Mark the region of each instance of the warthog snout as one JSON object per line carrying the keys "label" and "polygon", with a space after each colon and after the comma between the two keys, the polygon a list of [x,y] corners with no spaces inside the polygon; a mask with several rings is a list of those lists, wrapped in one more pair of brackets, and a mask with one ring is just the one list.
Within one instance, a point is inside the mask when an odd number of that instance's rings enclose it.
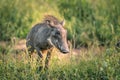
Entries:
{"label": "warthog snout", "polygon": [[[60,51],[65,54],[70,52],[69,51],[68,45],[66,39],[66,38],[67,37],[63,38],[63,42],[64,41],[62,46],[60,46]],[[65,35],[65,34],[64,33],[64,35]]]}
{"label": "warthog snout", "polygon": [[69,50],[67,42],[67,30],[63,28],[64,22],[63,20],[60,24],[56,25],[56,27],[52,30],[51,37],[51,41],[53,45],[63,53],[69,53]]}
{"label": "warthog snout", "polygon": [[62,49],[62,51],[60,52],[65,53],[69,53],[69,50],[67,49]]}

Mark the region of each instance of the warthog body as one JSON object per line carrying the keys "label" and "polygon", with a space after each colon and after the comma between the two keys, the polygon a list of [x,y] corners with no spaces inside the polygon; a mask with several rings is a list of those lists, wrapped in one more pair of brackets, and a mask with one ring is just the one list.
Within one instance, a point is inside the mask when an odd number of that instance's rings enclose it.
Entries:
{"label": "warthog body", "polygon": [[38,54],[42,59],[43,56],[42,55],[44,50],[45,50],[49,51],[47,53],[45,64],[46,69],[48,66],[49,60],[51,55],[51,51],[53,48],[54,47],[55,47],[61,51],[63,53],[68,53],[69,51],[67,41],[67,31],[63,28],[64,22],[65,21],[59,22],[58,19],[53,16],[49,15],[47,15],[46,17],[45,15],[44,21],[41,23],[35,25],[31,30],[27,36],[26,41],[26,46],[28,47],[28,51],[31,53],[35,52],[33,51],[36,50]]}

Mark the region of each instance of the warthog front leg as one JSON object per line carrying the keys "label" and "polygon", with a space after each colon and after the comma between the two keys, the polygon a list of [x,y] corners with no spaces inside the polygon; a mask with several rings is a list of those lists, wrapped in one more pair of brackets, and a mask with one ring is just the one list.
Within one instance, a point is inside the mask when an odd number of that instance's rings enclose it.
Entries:
{"label": "warthog front leg", "polygon": [[38,70],[41,71],[43,68],[43,56],[41,50],[37,47],[35,47],[36,50],[38,54],[39,55],[37,59],[37,63],[39,64]]}
{"label": "warthog front leg", "polygon": [[52,50],[49,50],[47,53],[47,55],[45,61],[45,69],[48,69],[49,63],[50,57],[51,59],[51,54]]}
{"label": "warthog front leg", "polygon": [[40,53],[40,49],[37,47],[35,47],[36,50],[38,54],[41,58],[43,57],[41,51]]}

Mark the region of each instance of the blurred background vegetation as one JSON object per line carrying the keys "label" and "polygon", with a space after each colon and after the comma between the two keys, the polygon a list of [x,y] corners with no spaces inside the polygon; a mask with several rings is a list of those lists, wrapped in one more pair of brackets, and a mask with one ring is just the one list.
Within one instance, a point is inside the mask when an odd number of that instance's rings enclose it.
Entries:
{"label": "blurred background vegetation", "polygon": [[75,48],[82,46],[101,45],[108,45],[113,44],[118,40],[120,39],[120,33],[119,35],[120,29],[120,8],[119,6],[120,0],[96,0],[98,1],[92,0],[58,0],[54,1],[48,0],[21,0],[1,0],[0,5],[0,40],[7,40],[7,41],[14,37],[23,38],[25,38],[31,27],[37,23],[42,21],[42,17],[43,19],[44,15],[49,14],[53,15],[57,17],[61,20],[64,19],[66,20],[66,24],[65,27],[67,28],[68,32],[68,38],[72,43]]}
{"label": "blurred background vegetation", "polygon": [[[120,0],[53,0],[0,0],[0,76],[0,80],[59,80],[57,79],[64,80],[116,80],[120,80],[120,52],[116,50],[114,45],[115,45],[118,40],[120,40]],[[75,49],[71,50],[70,54],[63,55],[56,51],[53,52],[53,54],[49,70],[47,71],[38,71],[38,66],[40,66],[35,57],[31,60],[25,50],[15,50],[16,47],[14,43],[14,38],[19,39],[20,39],[20,41],[25,39],[27,34],[33,26],[37,23],[41,22],[44,17],[44,15],[48,15],[47,14],[53,15],[57,17],[57,18],[61,20],[65,19],[66,22],[65,27],[68,31],[68,39],[72,44],[73,48],[81,48],[79,49]],[[1,46],[3,42],[8,42],[6,46]],[[21,46],[19,43],[17,47]],[[25,40],[24,42],[23,40],[24,44],[25,46]],[[88,47],[89,48],[84,48],[84,47]]]}

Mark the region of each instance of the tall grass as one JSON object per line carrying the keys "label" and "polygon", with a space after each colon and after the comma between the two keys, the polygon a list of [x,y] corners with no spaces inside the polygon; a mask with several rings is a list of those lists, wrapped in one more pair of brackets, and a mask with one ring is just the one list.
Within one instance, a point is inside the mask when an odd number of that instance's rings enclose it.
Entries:
{"label": "tall grass", "polygon": [[[22,52],[18,54],[14,54],[0,55],[4,58],[0,58],[0,80],[16,80],[20,79],[25,80],[59,80],[57,79],[68,80],[80,79],[84,80],[88,79],[89,80],[119,80],[120,78],[120,62],[119,64],[120,58],[120,54],[115,51],[114,49],[110,48],[105,49],[103,52],[94,53],[97,52],[93,50],[98,50],[100,49],[92,48],[90,49],[82,50],[81,51],[77,57],[75,57],[74,53],[70,53],[73,55],[68,54],[66,57],[62,58],[59,59],[58,57],[60,56],[58,52],[54,51],[54,52],[52,55],[51,63],[48,70],[47,71],[43,70],[38,70],[38,68],[40,64],[37,62],[35,57],[32,58],[32,61],[30,57],[24,52]],[[61,52],[60,54],[62,54]]]}

